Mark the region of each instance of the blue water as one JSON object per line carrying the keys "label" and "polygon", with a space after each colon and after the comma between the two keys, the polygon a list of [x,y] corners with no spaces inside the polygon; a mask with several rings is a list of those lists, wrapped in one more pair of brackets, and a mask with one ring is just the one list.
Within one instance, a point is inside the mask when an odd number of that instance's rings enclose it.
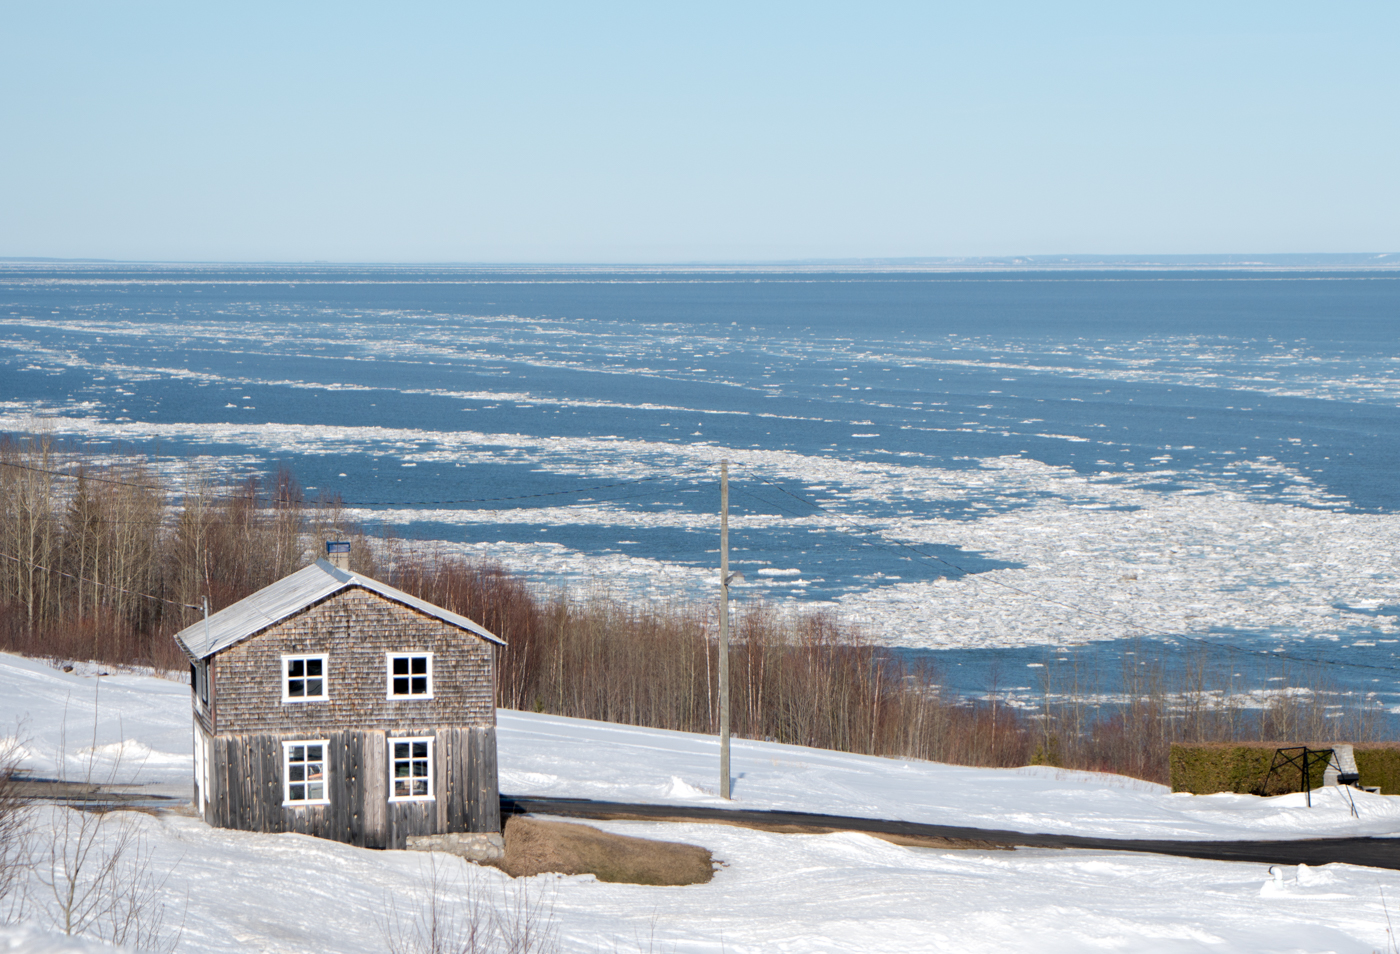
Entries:
{"label": "blue water", "polygon": [[[1197,646],[1184,636],[1232,647],[1246,679],[1266,680],[1264,653],[1383,668],[1334,667],[1348,686],[1380,692],[1392,705],[1400,573],[1386,541],[1399,540],[1400,274],[1393,272],[1147,272],[863,273],[423,268],[0,265],[0,428],[23,430],[37,413],[51,430],[103,450],[137,450],[178,472],[196,464],[226,479],[290,466],[312,495],[335,494],[400,535],[499,557],[538,579],[662,598],[710,598],[717,545],[718,459],[731,459],[734,563],[746,576],[740,598],[838,605],[885,643],[936,659],[974,692],[999,666],[1026,671],[1044,655],[1119,652],[1124,638]],[[1309,557],[1264,552],[1295,540]]]}

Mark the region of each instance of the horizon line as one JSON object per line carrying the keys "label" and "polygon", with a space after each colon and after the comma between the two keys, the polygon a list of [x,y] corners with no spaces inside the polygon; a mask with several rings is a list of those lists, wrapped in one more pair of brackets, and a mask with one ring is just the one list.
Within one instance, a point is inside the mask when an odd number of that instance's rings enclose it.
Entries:
{"label": "horizon line", "polygon": [[0,256],[0,265],[71,265],[116,266],[399,268],[417,267],[470,269],[630,271],[701,270],[910,270],[950,271],[971,270],[1079,270],[1096,268],[1170,270],[1197,268],[1258,270],[1265,269],[1295,270],[1311,268],[1400,269],[1400,252],[1334,252],[1294,253],[1231,253],[1103,254],[1067,253],[1023,255],[834,257],[790,259],[724,259],[641,262],[613,261],[571,261],[246,259],[109,258],[42,256]]}

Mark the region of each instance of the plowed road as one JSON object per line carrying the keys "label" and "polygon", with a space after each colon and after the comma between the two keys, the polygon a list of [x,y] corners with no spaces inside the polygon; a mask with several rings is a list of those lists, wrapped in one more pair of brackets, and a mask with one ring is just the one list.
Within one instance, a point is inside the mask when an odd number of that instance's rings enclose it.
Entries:
{"label": "plowed road", "polygon": [[502,795],[502,813],[530,813],[594,819],[626,819],[723,823],[755,828],[821,831],[857,831],[901,839],[958,842],[969,848],[1071,848],[1154,853],[1203,859],[1285,865],[1342,863],[1400,870],[1400,838],[1359,837],[1256,841],[1192,841],[1125,839],[959,827],[902,821],[791,812],[609,802],[575,799]]}

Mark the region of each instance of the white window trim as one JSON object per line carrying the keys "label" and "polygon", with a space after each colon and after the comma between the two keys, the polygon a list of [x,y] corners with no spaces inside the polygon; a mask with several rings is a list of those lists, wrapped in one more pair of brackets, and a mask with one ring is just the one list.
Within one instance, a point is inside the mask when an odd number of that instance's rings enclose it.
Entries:
{"label": "white window trim", "polygon": [[[282,654],[281,659],[281,687],[282,703],[287,704],[297,704],[311,702],[323,702],[329,700],[329,674],[328,653],[309,653],[307,654]],[[289,663],[294,660],[308,660],[319,659],[322,663],[322,695],[313,697],[291,697],[288,693],[288,673]]]}
{"label": "white window trim", "polygon": [[[329,761],[328,757],[329,745],[328,740],[311,739],[313,740],[291,740],[282,742],[283,750],[282,766],[284,807],[303,807],[329,805],[330,782]],[[326,795],[322,799],[290,800],[290,781],[289,749],[294,746],[309,746],[318,745],[322,746],[323,784]]]}
{"label": "white window trim", "polygon": [[[389,773],[389,802],[425,801],[435,801],[435,780],[436,776],[434,763],[435,751],[435,738],[430,736],[414,736],[412,737],[388,737],[388,747],[387,758]],[[394,743],[405,743],[426,742],[428,746],[427,753],[428,770],[427,781],[428,795],[417,795],[399,796],[394,794],[395,777],[394,772]]]}
{"label": "white window trim", "polygon": [[[434,695],[434,652],[386,652],[386,698],[392,701],[408,701],[432,699]],[[395,658],[411,658],[414,657],[426,657],[427,663],[427,694],[395,694],[393,690],[394,686],[393,662]]]}

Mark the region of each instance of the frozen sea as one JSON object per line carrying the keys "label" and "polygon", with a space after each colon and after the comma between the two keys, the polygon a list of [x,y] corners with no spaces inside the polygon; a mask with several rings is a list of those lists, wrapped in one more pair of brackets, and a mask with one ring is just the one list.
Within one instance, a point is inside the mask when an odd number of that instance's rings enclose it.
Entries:
{"label": "frozen sea", "polygon": [[821,271],[289,266],[75,265],[0,263],[0,431],[45,429],[94,449],[144,452],[177,475],[201,472],[227,478],[291,467],[312,496],[337,493],[371,525],[499,561],[540,581],[662,599],[708,599],[715,595],[719,461],[730,460],[732,561],[745,576],[737,598],[834,607],[892,648],[936,661],[952,687],[1033,696],[1095,671],[1105,692],[1141,658],[1210,667],[1215,679],[1252,689],[1321,677],[1400,709],[1400,479],[1400,271]]}

